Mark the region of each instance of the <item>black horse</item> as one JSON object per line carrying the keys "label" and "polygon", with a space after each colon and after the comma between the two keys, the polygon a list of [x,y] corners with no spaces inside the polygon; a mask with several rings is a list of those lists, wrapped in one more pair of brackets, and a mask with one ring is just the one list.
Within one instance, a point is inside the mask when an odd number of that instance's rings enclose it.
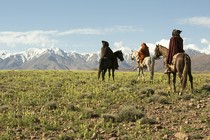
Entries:
{"label": "black horse", "polygon": [[[109,75],[109,79],[111,75],[110,71],[112,70],[112,77],[114,81],[114,72],[116,68],[117,63],[116,65],[115,61],[114,63],[111,58],[106,57],[102,57],[99,61],[99,66],[98,75],[98,79],[100,78],[101,72],[102,74],[102,80],[106,79],[105,78],[105,74],[108,68]],[[117,50],[119,51],[114,52],[114,58],[115,56],[117,60],[117,58],[120,59],[120,61],[123,61],[124,60],[122,51],[121,50]]]}
{"label": "black horse", "polygon": [[[168,73],[168,83],[171,90],[170,81],[170,75],[172,72],[173,76],[173,80],[174,92],[176,92],[176,86],[175,88],[176,78],[176,73],[178,73],[178,75],[181,81],[181,84],[182,88],[179,94],[181,95],[185,89],[186,87],[187,79],[187,75],[189,76],[189,80],[191,84],[191,92],[193,92],[193,78],[191,72],[191,60],[188,54],[184,53],[179,53],[175,55],[177,56],[175,57],[173,57],[173,65],[170,73]],[[158,58],[161,56],[163,56],[163,60],[165,66],[166,64],[166,60],[168,53],[168,49],[165,47],[161,45],[156,45],[155,52],[155,57]]]}

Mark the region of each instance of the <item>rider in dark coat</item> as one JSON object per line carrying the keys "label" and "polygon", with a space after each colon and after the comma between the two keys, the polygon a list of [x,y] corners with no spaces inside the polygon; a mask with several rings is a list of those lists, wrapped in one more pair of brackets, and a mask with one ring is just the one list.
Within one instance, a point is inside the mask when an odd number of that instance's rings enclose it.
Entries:
{"label": "rider in dark coat", "polygon": [[101,56],[101,58],[104,57],[110,58],[111,59],[113,64],[114,64],[116,70],[117,68],[118,70],[119,65],[118,64],[117,58],[114,54],[112,50],[110,49],[109,44],[107,41],[102,41]]}
{"label": "rider in dark coat", "polygon": [[[172,32],[172,37],[170,39],[169,46],[168,55],[166,61],[166,65],[168,65],[172,64],[172,61],[173,57],[175,54],[185,52],[183,49],[183,40],[180,36],[180,34],[182,31],[174,29]],[[166,73],[170,72],[168,68],[167,68],[165,72]]]}

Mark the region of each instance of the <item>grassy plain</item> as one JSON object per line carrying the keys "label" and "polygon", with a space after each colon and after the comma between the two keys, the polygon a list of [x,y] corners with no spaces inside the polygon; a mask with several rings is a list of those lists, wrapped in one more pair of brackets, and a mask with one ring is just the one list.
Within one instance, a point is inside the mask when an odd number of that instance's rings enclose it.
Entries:
{"label": "grassy plain", "polygon": [[[145,81],[137,80],[137,72],[123,72],[117,71],[115,77],[115,81],[108,79],[107,74],[105,81],[97,80],[97,71],[0,71],[0,139],[4,140],[11,139],[53,139],[57,140],[86,139],[105,139],[116,140],[120,139],[137,140],[163,139],[168,140],[181,138],[192,139],[210,139],[210,74],[193,74],[195,92],[190,95],[189,81],[185,92],[181,97],[176,93],[170,92],[167,87],[167,76],[161,73],[155,73],[154,82],[150,82],[148,73],[146,73]],[[179,80],[177,77],[177,85],[179,85]]]}

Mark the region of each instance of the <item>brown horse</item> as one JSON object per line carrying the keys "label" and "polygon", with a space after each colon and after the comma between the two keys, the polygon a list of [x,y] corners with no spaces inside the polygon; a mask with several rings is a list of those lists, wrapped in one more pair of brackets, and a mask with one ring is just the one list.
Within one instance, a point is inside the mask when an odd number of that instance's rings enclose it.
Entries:
{"label": "brown horse", "polygon": [[[191,92],[193,92],[193,78],[191,72],[191,60],[188,54],[184,53],[178,53],[173,64],[174,64],[173,69],[169,74],[168,72],[168,83],[171,90],[170,79],[170,75],[172,72],[173,76],[173,80],[174,92],[176,92],[176,86],[175,88],[176,78],[176,73],[178,73],[178,75],[181,81],[181,88],[182,88],[179,94],[181,95],[185,89],[186,87],[187,79],[187,75],[189,76],[189,80],[191,84]],[[158,44],[155,49],[155,58],[160,58],[158,57],[163,56],[163,60],[165,67],[166,65],[166,59],[168,54],[168,50],[167,48],[163,46]]]}

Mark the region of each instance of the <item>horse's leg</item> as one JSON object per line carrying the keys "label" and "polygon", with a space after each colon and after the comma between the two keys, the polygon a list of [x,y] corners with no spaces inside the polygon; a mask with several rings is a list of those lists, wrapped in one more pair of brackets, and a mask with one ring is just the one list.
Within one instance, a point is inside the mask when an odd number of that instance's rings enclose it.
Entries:
{"label": "horse's leg", "polygon": [[110,80],[111,72],[110,74],[110,69],[108,69],[108,72],[109,78]]}
{"label": "horse's leg", "polygon": [[[187,84],[187,75],[189,75],[189,71],[191,74],[191,62],[189,56],[186,56],[185,54],[184,61],[184,68],[182,73],[182,77],[181,81],[182,87],[180,94],[181,95],[185,89]],[[192,76],[191,79],[192,81]]]}
{"label": "horse's leg", "polygon": [[153,77],[152,69],[150,65],[147,65],[147,68],[150,73],[150,81],[152,81]]}
{"label": "horse's leg", "polygon": [[99,67],[98,74],[98,79],[100,79],[101,71],[101,69]]}
{"label": "horse's leg", "polygon": [[172,90],[170,82],[170,73],[167,74],[168,78],[168,85],[170,90]]}
{"label": "horse's leg", "polygon": [[191,60],[188,67],[189,67],[189,68],[188,72],[190,84],[191,84],[191,92],[193,93],[194,92],[193,89],[194,91],[193,86],[193,79],[191,71]]}
{"label": "horse's leg", "polygon": [[151,63],[149,69],[150,67],[150,75],[151,73],[150,77],[151,81],[153,81],[154,73],[154,68],[155,62],[154,58],[151,58]]}
{"label": "horse's leg", "polygon": [[192,94],[194,92],[193,89],[194,91],[193,86],[193,78],[191,72],[189,74],[189,79],[191,86],[191,90]]}
{"label": "horse's leg", "polygon": [[141,68],[140,67],[140,63],[138,63],[138,76],[137,80],[139,80],[140,76],[140,72]]}
{"label": "horse's leg", "polygon": [[151,67],[152,64],[149,65],[148,63],[147,68],[150,73],[150,81],[153,81],[153,77],[154,73],[152,66]]}
{"label": "horse's leg", "polygon": [[186,87],[187,77],[187,73],[183,72],[184,73],[179,72],[179,76],[181,85],[181,92],[180,90],[179,95],[182,95]]}
{"label": "horse's leg", "polygon": [[179,79],[180,77],[180,80],[181,86],[183,81],[182,75],[183,74],[179,71],[177,72],[178,74]]}
{"label": "horse's leg", "polygon": [[191,72],[189,75],[189,78],[191,86],[191,93],[194,93],[193,82],[193,78]]}
{"label": "horse's leg", "polygon": [[106,79],[105,78],[105,74],[107,70],[108,69],[104,69],[102,72],[102,80]]}
{"label": "horse's leg", "polygon": [[174,94],[176,91],[176,73],[173,73],[173,84]]}
{"label": "horse's leg", "polygon": [[114,73],[115,69],[113,67],[112,70],[112,75],[114,81]]}
{"label": "horse's leg", "polygon": [[104,74],[105,76],[104,70],[102,70],[102,81],[104,81]]}
{"label": "horse's leg", "polygon": [[153,67],[150,71],[150,80],[153,81],[154,74],[154,70]]}
{"label": "horse's leg", "polygon": [[144,76],[143,67],[139,66],[141,67],[142,77],[142,81],[144,81]]}

